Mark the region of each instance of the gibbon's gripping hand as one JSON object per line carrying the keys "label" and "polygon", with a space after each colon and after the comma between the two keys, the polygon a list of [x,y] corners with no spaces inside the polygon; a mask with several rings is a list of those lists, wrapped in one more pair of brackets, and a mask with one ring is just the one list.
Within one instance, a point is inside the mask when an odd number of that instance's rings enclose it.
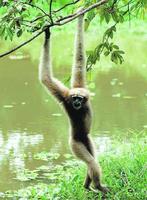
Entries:
{"label": "gibbon's gripping hand", "polygon": [[45,38],[46,40],[50,38],[51,32],[50,33],[50,28],[49,27],[45,29]]}

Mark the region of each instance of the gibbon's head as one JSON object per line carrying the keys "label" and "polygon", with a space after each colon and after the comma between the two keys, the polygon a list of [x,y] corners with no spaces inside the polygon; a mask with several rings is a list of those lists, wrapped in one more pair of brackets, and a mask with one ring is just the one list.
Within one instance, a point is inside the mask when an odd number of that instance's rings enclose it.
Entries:
{"label": "gibbon's head", "polygon": [[83,88],[73,88],[75,89],[71,89],[69,95],[69,101],[74,109],[77,110],[81,109],[85,104],[88,100],[89,96],[89,94],[87,90]]}

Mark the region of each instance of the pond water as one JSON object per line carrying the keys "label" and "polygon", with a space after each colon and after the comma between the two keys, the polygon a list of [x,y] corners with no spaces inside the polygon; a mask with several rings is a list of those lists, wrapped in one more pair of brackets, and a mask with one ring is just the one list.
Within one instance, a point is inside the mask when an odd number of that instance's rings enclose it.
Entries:
{"label": "pond water", "polygon": [[[38,73],[37,64],[32,63],[29,59],[19,60],[11,60],[7,58],[0,60],[0,142],[0,192],[20,188],[28,184],[16,180],[15,178],[20,169],[26,168],[32,170],[45,163],[43,161],[35,160],[33,158],[34,154],[43,151],[59,152],[62,155],[70,152],[68,145],[68,121],[62,109],[57,104],[46,92],[40,84],[38,80]],[[95,139],[99,151],[104,151],[107,146],[115,136],[123,137],[126,133],[131,135],[132,130],[140,131],[147,130],[147,82],[140,74],[135,74],[131,76],[127,76],[123,73],[116,69],[112,69],[107,73],[99,73],[96,77],[96,88],[91,89],[94,94],[92,101],[94,113],[94,117],[93,121],[92,134]],[[56,162],[60,162],[64,159],[62,157]]]}

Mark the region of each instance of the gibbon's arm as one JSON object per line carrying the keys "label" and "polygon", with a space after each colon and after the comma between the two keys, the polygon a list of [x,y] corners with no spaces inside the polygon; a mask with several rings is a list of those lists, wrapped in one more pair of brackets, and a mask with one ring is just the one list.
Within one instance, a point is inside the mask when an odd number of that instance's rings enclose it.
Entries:
{"label": "gibbon's arm", "polygon": [[51,63],[50,46],[50,31],[51,30],[47,29],[45,31],[45,41],[43,46],[42,53],[39,66],[39,78],[40,80],[46,87],[51,93],[52,94],[60,101],[64,101],[66,96],[68,92],[68,88],[66,87],[59,81],[53,77],[52,67]]}
{"label": "gibbon's arm", "polygon": [[85,87],[85,83],[86,69],[85,57],[84,42],[84,15],[80,15],[78,19],[77,30],[75,41],[75,47],[74,60],[72,72],[72,79],[71,86],[74,87]]}

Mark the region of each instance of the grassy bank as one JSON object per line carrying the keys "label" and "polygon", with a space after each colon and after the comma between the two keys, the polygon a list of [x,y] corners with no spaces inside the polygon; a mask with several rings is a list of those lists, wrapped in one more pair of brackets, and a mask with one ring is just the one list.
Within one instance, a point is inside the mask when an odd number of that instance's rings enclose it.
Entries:
{"label": "grassy bank", "polygon": [[[117,144],[112,145],[111,150],[99,156],[100,163],[103,169],[103,182],[107,184],[111,189],[111,193],[109,194],[107,199],[122,200],[145,200],[145,181],[147,177],[145,174],[145,159],[146,151],[145,140],[135,138],[128,142],[117,142]],[[85,172],[86,169],[84,164],[80,162],[73,159],[71,161],[70,155],[66,155],[67,161],[60,165],[54,165],[50,164],[52,159],[56,158],[57,160],[58,154],[53,156],[43,153],[35,156],[37,159],[41,159],[41,157],[49,163],[45,166],[42,166],[37,170],[33,172],[27,173],[26,176],[33,177],[33,174],[36,174],[35,178],[38,178],[39,182],[37,185],[34,185],[27,188],[16,191],[9,191],[5,194],[1,194],[1,199],[4,198],[8,199],[35,200],[39,199],[44,200],[55,200],[59,199],[64,200],[74,200],[101,199],[100,193],[94,195],[93,192],[85,192],[82,186]]]}

